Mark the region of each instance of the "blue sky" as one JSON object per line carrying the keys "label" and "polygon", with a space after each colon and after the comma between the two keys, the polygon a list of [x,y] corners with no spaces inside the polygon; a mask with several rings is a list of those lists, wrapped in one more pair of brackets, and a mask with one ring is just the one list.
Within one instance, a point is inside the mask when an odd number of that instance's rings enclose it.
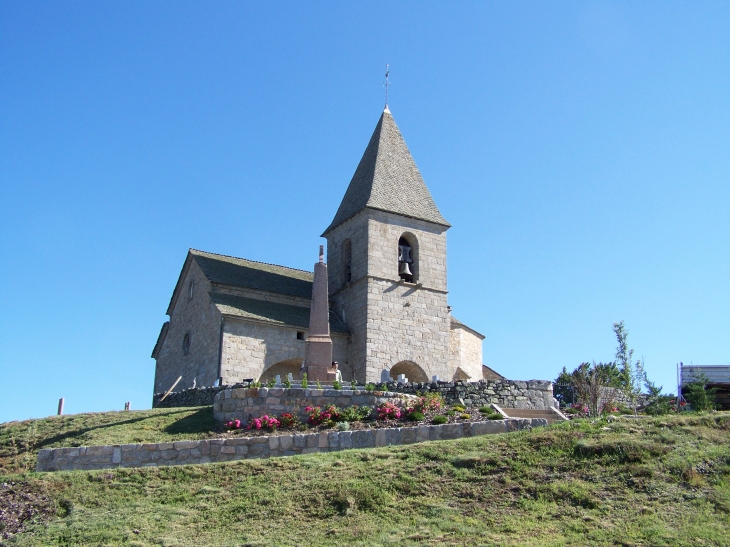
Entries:
{"label": "blue sky", "polygon": [[674,392],[676,363],[730,364],[730,4],[726,2],[371,2],[365,3],[3,2],[0,11],[0,421],[53,415],[59,397],[65,397],[67,413],[150,407],[155,362],[149,358],[188,247],[307,269],[316,261],[321,232],[330,223],[383,108],[385,63],[391,66],[390,108],[440,209],[453,226],[448,233],[449,298],[455,316],[484,334],[484,363],[513,379],[550,379],[585,360],[608,361],[615,355],[612,322],[625,320],[636,355],[644,357],[649,377]]}

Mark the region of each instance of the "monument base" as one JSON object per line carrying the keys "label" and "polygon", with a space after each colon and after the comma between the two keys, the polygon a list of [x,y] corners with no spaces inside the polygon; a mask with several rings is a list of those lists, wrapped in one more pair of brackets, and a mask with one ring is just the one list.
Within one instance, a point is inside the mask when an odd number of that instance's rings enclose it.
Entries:
{"label": "monument base", "polygon": [[310,365],[306,367],[307,379],[309,383],[317,381],[331,383],[336,379],[336,374],[332,370],[330,366],[324,366]]}

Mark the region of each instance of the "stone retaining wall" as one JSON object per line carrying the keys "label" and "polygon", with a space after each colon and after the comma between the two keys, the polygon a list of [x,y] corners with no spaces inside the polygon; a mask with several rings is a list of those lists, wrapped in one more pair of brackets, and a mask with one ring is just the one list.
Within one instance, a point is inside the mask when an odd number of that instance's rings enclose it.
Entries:
{"label": "stone retaining wall", "polygon": [[[483,380],[476,382],[457,381],[453,382],[419,383],[400,384],[393,382],[376,384],[375,390],[409,394],[420,392],[439,392],[449,404],[457,403],[461,398],[469,406],[479,407],[484,405],[495,404],[507,408],[520,408],[543,409],[558,405],[553,397],[552,382],[537,380],[524,381],[502,380]],[[194,388],[171,394],[160,404],[159,400],[164,393],[154,394],[152,407],[180,407],[213,405],[215,396],[219,393],[229,389],[235,389],[248,386],[248,382],[232,386],[225,386],[213,388]]]}
{"label": "stone retaining wall", "polygon": [[387,392],[370,392],[362,390],[307,389],[299,388],[238,388],[226,390],[217,394],[214,399],[214,418],[221,422],[239,419],[246,425],[253,418],[269,415],[278,417],[285,413],[296,414],[303,423],[309,418],[304,411],[306,407],[334,405],[340,408],[348,407],[354,405],[375,407],[389,401],[402,406],[416,397],[408,394]]}
{"label": "stone retaining wall", "polygon": [[496,404],[505,408],[540,409],[548,409],[552,406],[559,407],[553,396],[552,381],[533,380],[525,381],[503,380],[482,380],[477,382],[456,381],[452,382],[398,384],[394,382],[377,385],[392,392],[415,394],[417,392],[439,392],[449,404],[459,403],[462,399],[466,406],[478,407],[491,404]]}
{"label": "stone retaining wall", "polygon": [[151,444],[132,444],[51,449],[39,450],[36,471],[86,470],[213,463],[237,460],[289,456],[319,452],[331,452],[355,448],[370,448],[410,444],[428,441],[453,439],[521,430],[547,425],[546,419],[507,419],[491,421],[409,427],[350,431],[323,431],[318,433],[245,437],[191,441],[181,441]]}

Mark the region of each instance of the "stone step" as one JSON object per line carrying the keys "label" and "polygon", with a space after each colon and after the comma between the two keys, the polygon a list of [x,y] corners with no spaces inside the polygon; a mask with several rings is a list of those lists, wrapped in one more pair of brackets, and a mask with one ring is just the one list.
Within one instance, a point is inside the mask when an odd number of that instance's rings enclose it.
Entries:
{"label": "stone step", "polygon": [[557,413],[549,409],[530,409],[508,408],[501,408],[501,410],[511,418],[542,418],[548,420],[548,423],[555,423],[564,421],[564,418]]}

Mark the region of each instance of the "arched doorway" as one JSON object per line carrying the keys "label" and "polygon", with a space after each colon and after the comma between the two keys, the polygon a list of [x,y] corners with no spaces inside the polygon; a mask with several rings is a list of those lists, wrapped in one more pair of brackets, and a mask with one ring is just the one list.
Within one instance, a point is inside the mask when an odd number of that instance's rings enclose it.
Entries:
{"label": "arched doorway", "polygon": [[301,381],[301,364],[303,359],[299,358],[295,358],[279,362],[273,365],[264,371],[259,379],[260,382],[265,383],[272,379],[274,379],[276,375],[280,375],[282,383],[290,372],[293,376],[294,381]]}
{"label": "arched doorway", "polygon": [[411,361],[402,361],[395,364],[390,370],[390,375],[393,380],[397,380],[399,375],[404,374],[410,383],[421,383],[428,382],[429,380],[428,376],[419,365]]}

